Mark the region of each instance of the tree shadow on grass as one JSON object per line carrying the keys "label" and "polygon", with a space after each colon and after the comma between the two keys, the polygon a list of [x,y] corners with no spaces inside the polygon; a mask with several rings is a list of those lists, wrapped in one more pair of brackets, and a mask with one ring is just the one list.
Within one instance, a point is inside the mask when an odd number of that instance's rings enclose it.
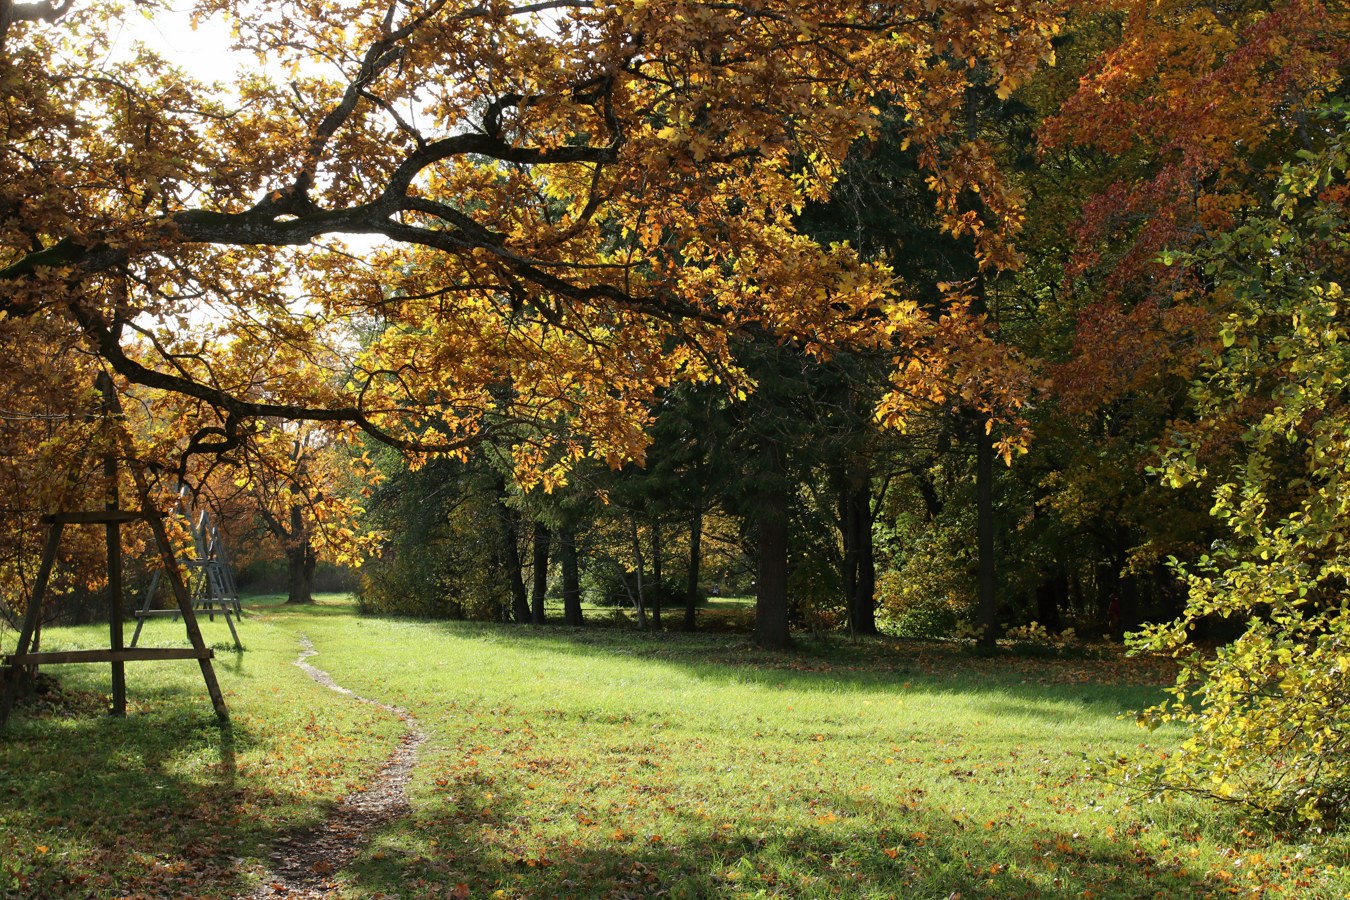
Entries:
{"label": "tree shadow on grass", "polygon": [[[542,650],[577,659],[639,659],[674,668],[701,681],[756,686],[770,691],[888,693],[901,689],[931,694],[985,697],[990,715],[1025,715],[1048,722],[1069,720],[1078,712],[1109,717],[1132,713],[1164,700],[1163,686],[1171,684],[1169,665],[1154,661],[1141,664],[1133,675],[1122,659],[1048,659],[1005,656],[978,658],[957,649],[934,643],[893,639],[803,641],[792,651],[763,650],[741,635],[662,633],[552,626],[542,628],[482,623],[405,620],[391,617],[384,621],[408,622],[452,636]],[[341,614],[341,608],[331,608],[325,615]]]}
{"label": "tree shadow on grass", "polygon": [[[236,755],[255,740],[249,729],[216,722],[210,708],[188,712],[186,696],[179,703],[120,719],[99,715],[33,717],[18,715],[0,739],[0,876],[0,897],[120,896],[131,893],[163,896],[230,895],[242,888],[245,877],[234,860],[272,839],[248,810],[275,802],[277,798],[258,796],[238,784]],[[181,761],[186,756],[206,761],[189,773]]]}
{"label": "tree shadow on grass", "polygon": [[571,833],[541,841],[531,835],[531,817],[574,817],[573,808],[541,809],[521,801],[524,793],[496,784],[454,783],[437,802],[424,803],[414,817],[385,831],[347,875],[363,891],[389,897],[490,896],[499,891],[510,897],[914,897],[1200,897],[1218,888],[1200,873],[1153,857],[1128,841],[1060,832],[981,828],[921,805],[873,804],[861,810],[847,797],[822,798],[822,808],[838,810],[813,827],[758,816],[753,823],[718,823],[686,809],[673,810],[659,823],[660,833],[611,831],[608,825],[581,826]]}
{"label": "tree shadow on grass", "polygon": [[[107,717],[99,690],[73,692],[81,701],[67,710],[19,710],[0,737],[0,898],[124,897],[238,897],[262,874],[267,851],[296,828],[325,819],[332,805],[319,797],[295,791],[280,777],[241,776],[239,758],[272,753],[280,738],[255,731],[248,719],[219,723],[200,685],[153,684],[147,679],[129,686],[131,710],[126,718]],[[99,686],[91,673],[77,673],[72,682]]]}

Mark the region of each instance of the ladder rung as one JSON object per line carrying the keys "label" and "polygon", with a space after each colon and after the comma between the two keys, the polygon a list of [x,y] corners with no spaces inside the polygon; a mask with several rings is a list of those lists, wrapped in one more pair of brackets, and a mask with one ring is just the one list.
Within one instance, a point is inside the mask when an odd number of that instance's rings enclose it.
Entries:
{"label": "ladder rung", "polygon": [[120,650],[100,649],[61,651],[44,651],[22,654],[11,654],[4,657],[9,666],[20,666],[65,663],[151,661],[161,660],[214,659],[214,652],[210,647],[199,651],[192,648],[129,648]]}

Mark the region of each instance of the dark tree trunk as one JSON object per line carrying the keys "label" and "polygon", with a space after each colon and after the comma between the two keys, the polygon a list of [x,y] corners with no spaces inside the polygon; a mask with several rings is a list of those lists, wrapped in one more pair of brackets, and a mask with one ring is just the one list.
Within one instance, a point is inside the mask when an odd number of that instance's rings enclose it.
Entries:
{"label": "dark tree trunk", "polygon": [[854,631],[853,609],[858,577],[858,543],[856,531],[857,521],[853,506],[854,502],[854,494],[850,482],[848,469],[846,465],[841,464],[835,468],[833,480],[838,501],[838,509],[837,514],[843,547],[843,552],[840,569],[840,575],[843,588],[850,632]]}
{"label": "dark tree trunk", "polygon": [[288,604],[307,604],[313,602],[312,590],[317,562],[317,556],[305,529],[302,508],[298,505],[290,507],[290,532],[293,545],[287,547],[286,552],[288,567]]}
{"label": "dark tree trunk", "polygon": [[1164,564],[1159,564],[1154,567],[1152,580],[1155,606],[1154,613],[1163,618],[1173,619],[1181,617],[1186,598],[1186,591],[1184,582],[1179,581],[1175,573]]}
{"label": "dark tree trunk", "polygon": [[560,530],[559,537],[559,554],[562,576],[562,589],[564,608],[564,623],[570,626],[579,626],[583,625],[578,557],[576,546],[576,536],[574,530],[569,526]]}
{"label": "dark tree trunk", "polygon": [[1120,578],[1120,612],[1116,636],[1117,640],[1123,640],[1125,634],[1136,629],[1141,619],[1140,579],[1129,567],[1129,551],[1135,542],[1131,533],[1124,525],[1118,525],[1116,529],[1116,563]]}
{"label": "dark tree trunk", "polygon": [[847,496],[845,504],[846,578],[850,632],[854,634],[873,635],[878,633],[875,617],[875,560],[872,530],[871,483],[870,467],[862,462],[847,481]]}
{"label": "dark tree trunk", "polygon": [[533,570],[530,617],[532,623],[538,625],[546,624],[545,605],[551,533],[547,526],[541,522],[535,522],[533,532]]}
{"label": "dark tree trunk", "polygon": [[511,592],[511,610],[513,620],[517,623],[525,623],[530,621],[530,611],[527,592],[523,578],[523,566],[519,549],[517,529],[513,514],[508,511],[508,515],[512,521],[508,521],[505,527],[506,546],[505,551],[507,575]]}
{"label": "dark tree trunk", "polygon": [[696,609],[698,593],[701,558],[702,510],[696,506],[690,527],[690,551],[683,626],[683,631],[694,631],[696,627]]}
{"label": "dark tree trunk", "polygon": [[1101,628],[1103,636],[1107,638],[1114,638],[1118,628],[1120,605],[1121,580],[1119,576],[1119,568],[1109,562],[1099,561],[1094,572],[1097,590],[1095,616]]}
{"label": "dark tree trunk", "polygon": [[934,482],[927,472],[915,472],[914,479],[924,505],[925,521],[930,523],[936,520],[943,510],[943,504]]}
{"label": "dark tree trunk", "polygon": [[1085,618],[1086,608],[1082,581],[1076,567],[1070,574],[1068,585],[1068,605],[1080,619]]}
{"label": "dark tree trunk", "polygon": [[305,604],[313,602],[312,590],[317,559],[307,541],[302,547],[287,549],[286,553],[288,568],[288,604]]}
{"label": "dark tree trunk", "polygon": [[996,584],[993,495],[993,472],[994,450],[992,435],[987,432],[984,423],[976,420],[977,460],[976,486],[977,500],[978,603],[978,624],[981,631],[979,645],[991,649],[996,646],[998,636],[996,614]]}
{"label": "dark tree trunk", "polygon": [[1060,612],[1060,598],[1061,594],[1060,583],[1065,580],[1062,573],[1057,573],[1052,579],[1045,581],[1036,589],[1035,596],[1037,612],[1037,621],[1049,631],[1058,632],[1062,630],[1062,620]]}
{"label": "dark tree trunk", "polygon": [[[977,499],[978,608],[977,613],[981,648],[994,649],[998,639],[993,492],[994,441],[988,425],[978,413],[971,413],[969,419],[975,430],[977,453],[976,489]],[[979,96],[971,86],[966,89],[966,129],[968,139],[975,140],[978,134]],[[974,267],[974,295],[971,309],[978,315],[988,315],[986,285],[980,268],[977,263]],[[975,262],[978,255],[971,244],[971,261]]]}
{"label": "dark tree trunk", "polygon": [[857,630],[859,634],[879,634],[876,622],[876,569],[872,511],[869,490],[859,508],[860,522],[859,528],[860,540],[855,612],[858,625]]}
{"label": "dark tree trunk", "polygon": [[772,483],[761,492],[758,514],[759,541],[755,639],[762,646],[772,648],[790,647],[788,583],[788,500],[783,475],[783,463],[776,449],[767,445],[764,451],[765,469],[763,473]]}
{"label": "dark tree trunk", "polygon": [[[530,609],[525,585],[523,579],[523,567],[520,553],[517,514],[503,503],[499,506],[499,519],[501,524],[503,557],[509,587],[511,594],[511,614],[516,623],[525,623],[530,621]],[[505,481],[498,481],[499,497],[505,498]]]}
{"label": "dark tree trunk", "polygon": [[663,583],[662,562],[663,552],[661,536],[661,526],[654,518],[651,523],[652,533],[652,575],[651,608],[652,628],[660,632],[662,626],[661,620]]}

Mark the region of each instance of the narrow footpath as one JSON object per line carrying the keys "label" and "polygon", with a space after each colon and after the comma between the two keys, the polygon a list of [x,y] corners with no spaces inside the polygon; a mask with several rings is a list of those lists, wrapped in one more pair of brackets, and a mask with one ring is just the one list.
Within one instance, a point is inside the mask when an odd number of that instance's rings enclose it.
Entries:
{"label": "narrow footpath", "polygon": [[303,650],[295,663],[316,682],[332,690],[394,714],[405,724],[406,730],[398,745],[365,790],[355,792],[342,799],[325,821],[311,828],[299,830],[279,839],[270,854],[271,866],[259,888],[250,895],[251,900],[286,898],[293,900],[316,900],[332,896],[337,890],[334,880],[338,872],[351,863],[376,830],[410,812],[406,791],[418,748],[427,739],[413,716],[401,708],[362,697],[336,683],[328,673],[306,661],[317,654],[310,640],[302,635],[300,639]]}

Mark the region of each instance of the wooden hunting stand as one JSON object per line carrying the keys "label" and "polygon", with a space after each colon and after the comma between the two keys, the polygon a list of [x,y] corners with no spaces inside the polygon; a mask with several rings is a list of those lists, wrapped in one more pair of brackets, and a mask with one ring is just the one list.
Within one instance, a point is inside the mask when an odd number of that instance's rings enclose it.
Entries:
{"label": "wooden hunting stand", "polygon": [[[212,666],[214,651],[205,645],[188,591],[169,540],[162,513],[152,508],[145,474],[133,464],[130,469],[140,496],[140,511],[120,509],[117,484],[117,458],[109,451],[104,457],[104,473],[110,487],[105,510],[60,512],[42,518],[49,527],[34,587],[26,609],[16,652],[5,657],[6,678],[0,700],[0,728],[5,725],[17,695],[19,680],[27,673],[35,673],[39,665],[57,663],[111,663],[112,680],[112,715],[126,715],[125,663],[136,661],[196,659],[218,719],[227,722],[229,714]],[[109,604],[110,648],[101,649],[41,652],[34,649],[34,637],[40,626],[41,609],[66,525],[104,525],[106,539]],[[144,520],[151,530],[192,648],[125,648],[123,642],[121,525]],[[101,374],[98,384],[103,396],[102,414],[109,425],[113,412],[120,412],[110,378]]]}
{"label": "wooden hunting stand", "polygon": [[[189,579],[193,609],[199,612],[205,612],[212,622],[217,612],[223,616],[233,638],[236,649],[243,650],[233,619],[243,618],[237,587],[221,533],[205,509],[193,517],[188,501],[188,491],[185,486],[180,488],[174,512],[185,520],[193,539],[195,557],[179,561],[180,565],[196,572]],[[144,594],[142,605],[134,614],[137,622],[130,644],[133,649],[137,646],[145,621],[150,618],[162,616],[179,617],[179,609],[155,609],[155,598],[164,573],[164,569],[155,569]]]}

